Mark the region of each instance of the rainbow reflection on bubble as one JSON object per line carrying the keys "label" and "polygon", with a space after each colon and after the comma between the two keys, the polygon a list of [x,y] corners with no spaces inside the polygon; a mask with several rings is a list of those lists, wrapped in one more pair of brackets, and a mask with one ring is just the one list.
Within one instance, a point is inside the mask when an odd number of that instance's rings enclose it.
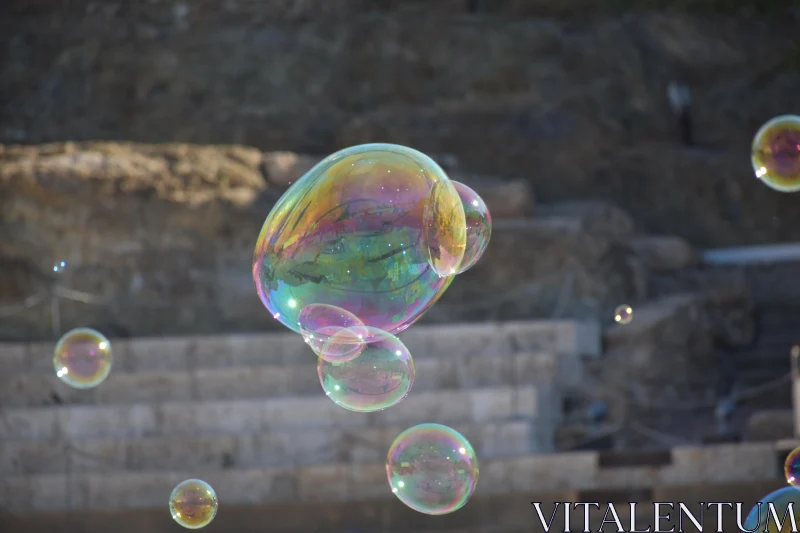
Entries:
{"label": "rainbow reflection on bubble", "polygon": [[365,341],[370,340],[368,331],[358,318],[351,313],[338,307],[324,304],[312,304],[305,307],[301,312],[298,318],[298,323],[305,341],[320,358],[333,363],[340,363],[349,361],[356,358],[362,351]]}
{"label": "rainbow reflection on bubble", "polygon": [[339,307],[355,315],[363,324],[395,334],[407,328],[435,303],[452,281],[452,276],[440,277],[429,264],[424,220],[427,202],[434,184],[449,180],[443,170],[429,157],[413,149],[391,144],[370,144],[348,148],[326,158],[292,185],[273,208],[263,226],[255,248],[252,275],[261,301],[273,317],[299,334],[298,315],[309,304],[324,304]]}
{"label": "rainbow reflection on bubble", "polygon": [[87,389],[95,387],[102,383],[110,373],[112,362],[112,351],[110,341],[98,331],[87,328],[78,328],[68,332],[61,337],[54,349],[53,362],[57,377],[63,382],[71,387],[79,389]]}
{"label": "rainbow reflection on bubble", "polygon": [[428,251],[429,264],[439,276],[444,277],[456,274],[461,264],[465,251],[467,238],[465,214],[460,197],[451,180],[439,180],[433,186],[426,202],[423,217],[423,238]]}
{"label": "rainbow reflection on bubble", "polygon": [[[365,325],[364,330],[370,340],[362,345],[360,354],[353,360],[342,363],[332,363],[321,358],[318,362],[318,373],[321,385],[327,396],[338,405],[348,410],[360,412],[370,412],[382,410],[397,404],[407,396],[416,378],[416,372],[413,358],[404,344],[392,334]],[[333,335],[327,344],[345,342],[353,337],[354,333],[345,329]],[[339,336],[343,336],[348,340],[340,341]]]}
{"label": "rainbow reflection on bubble", "polygon": [[791,451],[787,456],[784,465],[784,472],[787,483],[795,487],[800,486],[800,446]]}
{"label": "rainbow reflection on bubble", "polygon": [[478,461],[474,450],[465,437],[453,429],[439,424],[426,423],[407,429],[396,438],[387,453],[386,470],[389,484],[393,493],[407,506],[419,512],[432,515],[441,515],[453,512],[464,506],[472,495],[477,485],[479,474]]}
{"label": "rainbow reflection on bubble", "polygon": [[452,181],[451,182],[460,198],[465,213],[466,231],[466,248],[456,274],[462,273],[475,265],[482,256],[488,245],[490,240],[492,229],[491,215],[484,201],[474,190],[460,182]]}
{"label": "rainbow reflection on bubble", "polygon": [[[784,487],[769,494],[760,500],[751,510],[745,520],[744,529],[755,532],[778,533],[789,533],[800,529],[800,491],[793,487]],[[780,528],[776,523],[773,514],[770,510],[769,503],[771,502],[779,521],[787,517]],[[792,514],[786,514],[791,503]]]}
{"label": "rainbow reflection on bubble", "polygon": [[800,190],[800,116],[792,115],[784,115],[772,119],[763,125],[755,135],[752,146],[752,163],[756,176],[764,182],[769,187],[782,192],[795,192]]}
{"label": "rainbow reflection on bubble", "polygon": [[215,518],[218,508],[218,498],[213,488],[207,482],[197,479],[190,479],[182,482],[175,487],[170,496],[169,505],[173,519],[182,526],[188,529],[199,529],[209,524]]}

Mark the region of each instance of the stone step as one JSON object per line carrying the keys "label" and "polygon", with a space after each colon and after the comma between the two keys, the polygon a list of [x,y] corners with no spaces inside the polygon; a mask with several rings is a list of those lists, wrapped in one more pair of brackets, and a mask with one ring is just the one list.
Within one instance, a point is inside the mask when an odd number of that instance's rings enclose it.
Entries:
{"label": "stone step", "polygon": [[[554,320],[538,320],[498,323],[468,323],[432,326],[417,325],[399,336],[417,361],[435,357],[451,357],[457,354],[468,356],[480,354],[497,357],[518,352],[546,352],[562,355],[598,356],[601,352],[600,328],[596,321]],[[111,340],[115,356],[115,371],[193,370],[203,368],[211,368],[265,365],[292,365],[313,363],[317,358],[297,333],[280,333],[124,339]],[[41,373],[53,373],[52,360],[53,341],[30,343],[0,343],[0,374]]]}
{"label": "stone step", "polygon": [[[274,504],[298,504],[310,502],[349,503],[393,498],[389,489],[383,462],[373,463],[270,467],[243,469],[201,469],[142,472],[47,474],[0,477],[0,497],[9,512],[64,509],[99,510],[164,508],[171,489],[186,478],[200,478],[210,483],[219,496],[221,505]],[[666,460],[654,465],[651,458],[637,465],[634,460],[644,458],[644,454],[625,453],[625,464],[612,465],[608,456],[593,452],[532,455],[521,457],[484,460],[480,462],[480,480],[475,494],[476,498],[493,495],[534,494],[549,491],[578,491],[577,501],[591,501],[589,491],[642,488],[649,489],[748,482],[753,483],[780,479],[776,459],[778,451],[773,443],[746,443],[748,444],[674,448],[664,455]]]}
{"label": "stone step", "polygon": [[[25,374],[0,377],[0,404],[11,407],[61,404],[78,405],[104,405],[149,402],[186,401],[203,401],[314,395],[323,394],[315,363],[301,365],[268,365],[249,367],[202,368],[191,370],[175,370],[128,372],[124,369],[115,369],[101,386],[86,390],[73,389],[62,382],[53,374]],[[544,353],[520,353],[497,357],[467,356],[457,353],[449,357],[423,359],[416,363],[416,380],[412,389],[418,392],[424,391],[478,388],[507,385],[552,384],[579,389],[582,374],[579,361]]]}
{"label": "stone step", "polygon": [[340,428],[352,429],[375,428],[432,421],[443,423],[480,423],[513,419],[534,420],[554,424],[558,422],[560,404],[554,387],[542,385],[443,391],[413,392],[399,404],[383,411],[368,414],[349,411],[338,406],[323,394],[316,397],[297,397],[251,400],[164,402],[109,406],[70,406],[27,408],[10,408],[0,411],[0,441],[39,441],[81,438],[127,438],[211,434],[249,434],[288,428]]}
{"label": "stone step", "polygon": [[[297,429],[238,435],[200,435],[129,439],[82,439],[69,441],[21,442],[0,442],[0,476],[54,473],[72,473],[136,471],[203,470],[270,467],[275,466],[378,462],[384,460],[391,443],[408,425],[350,430],[335,428]],[[552,452],[553,433],[528,421],[458,424],[457,429],[470,441],[479,457],[486,459]]]}

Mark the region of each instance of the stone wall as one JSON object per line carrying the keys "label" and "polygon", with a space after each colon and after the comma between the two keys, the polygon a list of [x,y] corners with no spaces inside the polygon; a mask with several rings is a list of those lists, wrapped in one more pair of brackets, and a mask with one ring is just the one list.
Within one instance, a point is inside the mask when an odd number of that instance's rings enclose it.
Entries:
{"label": "stone wall", "polygon": [[[586,2],[520,1],[484,2],[502,13],[464,14],[464,2],[380,2],[357,0],[256,2],[59,2],[12,2],[11,16],[0,21],[0,47],[6,60],[0,72],[0,142],[36,143],[65,140],[115,139],[151,142],[238,143],[268,151],[285,150],[324,155],[347,145],[370,141],[389,141],[459,156],[471,172],[526,178],[545,201],[577,197],[599,197],[613,200],[655,232],[681,234],[696,243],[719,245],[800,238],[800,221],[790,197],[769,191],[754,180],[748,161],[749,143],[756,128],[771,116],[792,111],[800,75],[789,67],[798,20],[789,8],[772,15],[593,14],[590,21],[580,15]],[[693,88],[698,147],[678,146],[675,120],[666,101],[665,85],[677,78]]]}

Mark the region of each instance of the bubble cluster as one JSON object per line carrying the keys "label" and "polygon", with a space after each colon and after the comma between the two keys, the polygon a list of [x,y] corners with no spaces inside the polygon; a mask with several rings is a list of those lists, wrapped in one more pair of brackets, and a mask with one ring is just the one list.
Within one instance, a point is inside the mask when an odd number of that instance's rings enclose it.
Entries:
{"label": "bubble cluster", "polygon": [[800,485],[800,446],[787,455],[784,465],[784,472],[787,483],[795,487]]}
{"label": "bubble cluster", "polygon": [[326,304],[312,304],[305,307],[301,312],[298,318],[298,322],[301,332],[306,342],[318,356],[327,361],[335,363],[341,363],[354,359],[361,353],[365,341],[369,339],[368,331],[358,318],[347,310]]}
{"label": "bubble cluster", "polygon": [[419,512],[432,515],[441,515],[453,512],[464,506],[475,490],[479,476],[478,461],[472,446],[465,437],[453,429],[443,425],[427,423],[418,425],[406,430],[395,439],[388,452],[386,462],[386,470],[389,484],[393,493],[407,506]]}
{"label": "bubble cluster", "polygon": [[633,310],[631,306],[625,305],[620,305],[615,309],[614,318],[615,322],[625,325],[630,323],[633,319]]}
{"label": "bubble cluster", "polygon": [[[769,494],[760,500],[751,510],[745,519],[744,530],[771,533],[788,533],[792,531],[797,531],[800,526],[800,491],[793,487],[785,487]],[[770,502],[779,520],[783,520],[785,515],[787,515],[782,527],[778,527],[770,510]],[[788,504],[792,504],[792,513],[787,516]]]}
{"label": "bubble cluster", "polygon": [[[364,331],[370,340],[362,345],[360,353],[355,359],[341,363],[332,363],[322,358],[318,361],[318,373],[321,385],[327,396],[338,405],[348,410],[360,412],[370,412],[382,410],[397,404],[404,399],[411,389],[416,377],[414,361],[406,346],[394,335],[365,325]],[[332,336],[322,351],[328,350],[327,344],[339,345],[339,336],[345,336],[345,342],[353,337],[353,332],[345,329]]]}
{"label": "bubble cluster", "polygon": [[209,524],[215,518],[218,508],[218,499],[214,490],[207,482],[197,479],[190,479],[182,482],[175,487],[170,495],[169,506],[173,519],[182,526],[188,529],[199,529]]}
{"label": "bubble cluster", "polygon": [[[465,215],[457,193],[443,170],[429,157],[413,149],[389,144],[368,144],[345,149],[326,158],[291,186],[268,215],[256,244],[253,265],[253,276],[260,299],[272,316],[293,331],[301,333],[298,323],[299,313],[310,304],[332,305],[352,313],[365,325],[396,334],[409,327],[438,300],[454,278],[448,273],[459,266],[466,244]],[[432,234],[434,228],[443,234]]]}
{"label": "bubble cluster", "polygon": [[755,135],[752,146],[752,163],[756,176],[768,186],[778,191],[785,192],[795,192],[800,190],[800,116],[792,115],[783,115],[772,119],[763,125]]}
{"label": "bubble cluster", "polygon": [[69,386],[79,389],[89,389],[97,386],[105,380],[110,372],[112,364],[112,351],[110,341],[98,331],[87,328],[78,328],[70,331],[63,335],[57,343],[54,349],[53,362],[57,377]]}

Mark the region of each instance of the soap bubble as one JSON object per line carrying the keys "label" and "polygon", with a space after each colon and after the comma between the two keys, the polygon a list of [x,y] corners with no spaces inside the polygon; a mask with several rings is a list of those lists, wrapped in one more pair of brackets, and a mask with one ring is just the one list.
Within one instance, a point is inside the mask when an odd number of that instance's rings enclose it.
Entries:
{"label": "soap bubble", "polygon": [[756,176],[768,186],[778,191],[785,192],[794,192],[800,190],[800,116],[790,115],[784,115],[772,119],[763,125],[755,135],[752,146],[752,163]]}
{"label": "soap bubble", "polygon": [[59,261],[55,262],[52,269],[55,274],[61,275],[66,269],[67,265],[65,261]]}
{"label": "soap bubble", "polygon": [[456,274],[462,273],[476,264],[483,254],[490,240],[492,229],[491,215],[484,201],[474,190],[459,182],[451,181],[461,200],[465,215],[467,232],[466,237],[466,249]]}
{"label": "soap bubble", "polygon": [[[318,374],[323,390],[336,404],[348,410],[360,412],[370,412],[382,410],[397,404],[404,399],[411,389],[416,376],[413,358],[404,344],[392,334],[366,326],[364,328],[370,340],[364,344],[358,357],[350,361],[342,363],[332,363],[321,358],[318,362]],[[343,330],[332,336],[327,344],[341,342],[338,337],[352,338],[354,332]]]}
{"label": "soap bubble", "polygon": [[631,322],[633,318],[633,310],[630,306],[626,305],[619,305],[615,311],[614,318],[617,323],[623,324],[627,324]]}
{"label": "soap bubble", "polygon": [[216,493],[210,485],[204,481],[197,479],[190,479],[182,482],[175,487],[171,494],[169,502],[170,509],[173,519],[182,526],[188,529],[199,529],[209,524],[214,518],[218,509],[218,501]]}
{"label": "soap bubble", "polygon": [[429,263],[434,270],[439,276],[444,277],[456,274],[464,256],[467,239],[467,230],[464,210],[458,193],[451,180],[440,180],[433,185],[425,205],[424,218],[424,239],[427,247]]}
{"label": "soap bubble", "polygon": [[453,429],[439,424],[427,423],[408,428],[396,438],[388,451],[386,463],[387,478],[393,493],[406,505],[419,512],[432,515],[441,515],[453,512],[464,506],[475,490],[479,478],[478,460],[472,447],[465,437]]}
{"label": "soap bubble", "polygon": [[112,364],[112,351],[110,341],[98,331],[87,328],[78,328],[70,331],[63,335],[55,346],[53,361],[57,377],[69,386],[79,389],[89,389],[97,386],[105,380],[110,372]]}
{"label": "soap bubble", "polygon": [[435,303],[452,281],[452,276],[441,278],[429,265],[427,248],[423,241],[424,213],[429,194],[435,183],[450,179],[435,162],[420,152],[398,145],[370,144],[345,149],[326,158],[292,185],[273,208],[262,227],[254,253],[253,276],[261,300],[273,317],[299,334],[298,315],[309,304],[326,304],[345,309],[359,318],[363,324],[395,334],[407,328]]}
{"label": "soap bubble", "polygon": [[298,323],[302,334],[305,340],[318,356],[325,360],[335,363],[345,362],[354,359],[361,353],[365,341],[369,339],[369,334],[365,327],[357,317],[344,309],[334,306],[323,304],[310,304],[303,309],[298,318]]}
{"label": "soap bubble", "polygon": [[[748,531],[774,533],[787,533],[798,530],[800,526],[800,491],[793,487],[784,487],[771,493],[763,498],[752,508],[745,521],[744,528]],[[779,521],[784,519],[785,513],[786,517],[782,526],[778,526],[769,507],[771,501]],[[790,503],[793,512],[786,515]]]}
{"label": "soap bubble", "polygon": [[784,471],[787,482],[791,485],[796,487],[800,485],[800,447],[793,449],[786,458],[784,465]]}

